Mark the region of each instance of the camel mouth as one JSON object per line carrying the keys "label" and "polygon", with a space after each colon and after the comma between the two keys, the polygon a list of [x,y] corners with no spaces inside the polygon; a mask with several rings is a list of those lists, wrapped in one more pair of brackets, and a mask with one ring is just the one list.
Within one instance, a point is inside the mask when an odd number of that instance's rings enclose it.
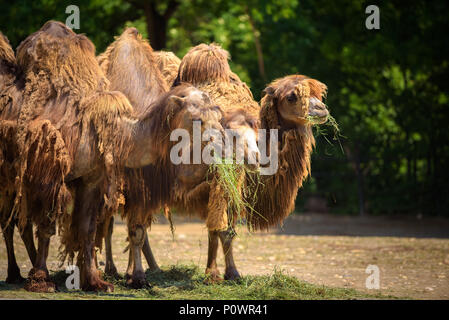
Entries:
{"label": "camel mouth", "polygon": [[325,104],[313,96],[310,100],[309,107],[309,111],[307,117],[308,122],[313,125],[317,125],[326,123],[328,121],[329,113],[329,112]]}
{"label": "camel mouth", "polygon": [[327,113],[323,115],[309,114],[307,118],[308,122],[312,125],[318,125],[326,123],[328,121],[329,115],[328,113]]}

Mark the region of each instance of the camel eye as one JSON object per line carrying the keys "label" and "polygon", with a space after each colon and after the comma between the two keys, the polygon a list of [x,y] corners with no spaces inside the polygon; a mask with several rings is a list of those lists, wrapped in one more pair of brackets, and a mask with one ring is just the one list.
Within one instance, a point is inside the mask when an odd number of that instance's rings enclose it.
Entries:
{"label": "camel eye", "polygon": [[287,96],[287,100],[292,103],[297,101],[297,97],[295,93],[292,93]]}

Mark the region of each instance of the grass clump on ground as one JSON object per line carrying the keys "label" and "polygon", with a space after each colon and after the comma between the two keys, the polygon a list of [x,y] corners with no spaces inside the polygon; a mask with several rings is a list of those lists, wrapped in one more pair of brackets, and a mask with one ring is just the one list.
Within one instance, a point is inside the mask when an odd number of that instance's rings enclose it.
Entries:
{"label": "grass clump on ground", "polygon": [[177,265],[175,266],[162,267],[161,271],[155,272],[147,271],[146,275],[151,287],[142,289],[131,289],[125,286],[125,280],[108,280],[114,283],[115,289],[114,293],[103,293],[85,292],[78,290],[69,292],[65,287],[65,280],[67,276],[64,271],[53,273],[51,277],[57,283],[57,291],[53,293],[33,293],[25,291],[21,285],[9,285],[4,282],[0,282],[0,298],[13,299],[148,299],[173,299],[180,300],[184,299],[201,300],[260,300],[339,299],[363,299],[392,298],[378,295],[369,295],[352,289],[334,288],[310,284],[276,269],[271,275],[255,276],[246,276],[237,281],[224,281],[220,283],[210,284],[205,283],[206,275],[199,271],[198,266],[186,265]]}

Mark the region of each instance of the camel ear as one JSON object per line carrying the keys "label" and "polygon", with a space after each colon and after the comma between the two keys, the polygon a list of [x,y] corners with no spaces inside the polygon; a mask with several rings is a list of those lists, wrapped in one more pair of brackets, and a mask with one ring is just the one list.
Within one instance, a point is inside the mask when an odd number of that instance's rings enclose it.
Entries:
{"label": "camel ear", "polygon": [[170,104],[171,103],[176,104],[176,105],[181,106],[183,105],[184,100],[185,99],[178,96],[173,95],[169,97]]}
{"label": "camel ear", "polygon": [[274,94],[275,90],[274,88],[270,86],[270,87],[265,88],[262,92],[262,97],[264,97],[266,95],[272,96]]}

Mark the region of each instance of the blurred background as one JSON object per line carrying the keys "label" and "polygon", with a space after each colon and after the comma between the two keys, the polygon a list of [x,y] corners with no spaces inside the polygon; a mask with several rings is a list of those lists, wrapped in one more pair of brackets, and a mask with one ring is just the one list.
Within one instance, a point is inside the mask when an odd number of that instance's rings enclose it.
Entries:
{"label": "blurred background", "polygon": [[[14,48],[24,39],[50,19],[65,22],[69,15],[64,11],[68,5],[77,5],[80,10],[80,29],[74,31],[86,34],[95,44],[99,55],[127,26],[134,26],[149,40],[154,50],[171,50],[181,58],[193,46],[203,42],[217,42],[230,52],[232,69],[250,86],[257,101],[266,84],[277,78],[290,74],[299,73],[318,79],[327,84],[329,91],[326,102],[340,127],[340,134],[335,134],[331,127],[324,127],[317,131],[317,144],[312,163],[312,175],[300,191],[297,200],[297,210],[352,215],[372,215],[449,216],[449,105],[449,44],[447,39],[449,30],[449,3],[445,1],[390,1],[386,2],[302,0],[223,1],[215,0],[161,0],[157,1],[127,0],[60,1],[56,0],[32,1],[10,1],[0,0],[0,29],[9,39]],[[371,4],[378,5],[380,12],[380,29],[368,30],[364,24],[368,16],[364,9]]]}

